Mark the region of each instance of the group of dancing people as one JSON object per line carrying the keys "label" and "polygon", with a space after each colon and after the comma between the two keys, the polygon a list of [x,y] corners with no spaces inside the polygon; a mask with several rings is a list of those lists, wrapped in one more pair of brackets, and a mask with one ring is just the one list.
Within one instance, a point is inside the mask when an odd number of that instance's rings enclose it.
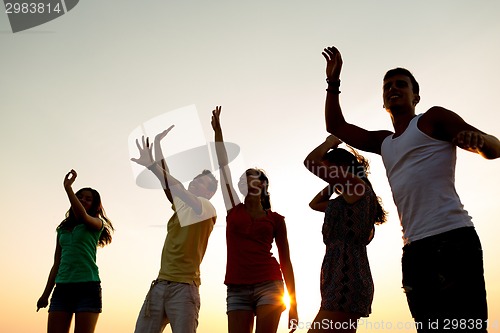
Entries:
{"label": "group of dancing people", "polygon": [[[488,159],[500,158],[500,140],[468,124],[454,112],[437,106],[417,115],[414,110],[420,100],[419,86],[411,72],[402,68],[389,69],[383,79],[383,103],[393,122],[394,130],[369,131],[346,122],[339,102],[342,59],[336,47],[326,47],[322,53],[326,60],[327,89],[325,108],[326,129],[330,134],[304,159],[304,167],[326,183],[309,204],[311,209],[325,213],[322,232],[326,249],[320,273],[321,304],[317,315],[308,325],[309,332],[356,332],[358,319],[371,315],[374,287],[367,255],[367,246],[375,236],[375,225],[386,222],[386,213],[368,178],[368,162],[356,149],[381,155],[403,230],[402,284],[417,332],[486,332],[488,319],[481,245],[471,219],[456,192],[454,182],[456,147],[477,153]],[[268,177],[262,168],[248,168],[234,185],[221,126],[221,106],[211,112],[222,193],[226,209],[227,262],[224,282],[227,287],[227,320],[229,333],[272,333],[277,331],[282,313],[286,308],[284,301],[285,286],[290,299],[288,325],[291,333],[300,327],[294,277],[284,217],[271,209]],[[157,177],[174,212],[168,223],[158,277],[152,282],[135,325],[135,333],[161,333],[169,323],[173,333],[193,333],[197,331],[200,306],[200,268],[217,215],[210,200],[217,191],[219,183],[210,171],[204,170],[191,181],[187,188],[171,174],[161,148],[161,142],[174,127],[172,126],[155,136],[153,142],[144,137],[136,141],[140,156],[131,160],[148,169]],[[58,228],[54,262],[44,291],[37,303],[37,311],[50,303],[47,329],[49,333],[68,333],[75,313],[75,333],[93,333],[102,308],[101,289],[96,259],[96,248],[110,243],[113,225],[104,212],[98,191],[86,187],[74,193],[72,187],[77,175],[72,169],[64,178],[63,184],[71,206]],[[465,324],[445,328],[453,319]],[[278,251],[278,259],[271,251],[274,242]],[[345,142],[348,149],[338,147]],[[242,198],[235,189],[236,184]]]}

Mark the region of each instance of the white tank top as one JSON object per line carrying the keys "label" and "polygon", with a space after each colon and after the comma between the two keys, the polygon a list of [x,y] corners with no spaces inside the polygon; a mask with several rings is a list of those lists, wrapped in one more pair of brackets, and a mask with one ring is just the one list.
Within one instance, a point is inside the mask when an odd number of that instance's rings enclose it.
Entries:
{"label": "white tank top", "polygon": [[407,128],[399,137],[395,138],[391,135],[385,138],[381,147],[381,153],[403,230],[403,237],[405,244],[461,227],[473,226],[471,218],[463,207],[455,188],[456,147],[448,142],[434,139],[420,131],[417,127],[417,123],[422,114],[412,118]]}

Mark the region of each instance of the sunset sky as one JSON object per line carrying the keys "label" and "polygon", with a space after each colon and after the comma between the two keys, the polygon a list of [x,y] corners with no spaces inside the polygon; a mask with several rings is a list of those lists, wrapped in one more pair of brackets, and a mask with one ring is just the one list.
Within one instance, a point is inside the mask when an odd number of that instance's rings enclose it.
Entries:
{"label": "sunset sky", "polygon": [[[103,309],[95,333],[131,332],[150,283],[158,274],[166,224],[172,212],[163,191],[137,185],[136,178],[142,170],[129,160],[137,155],[133,140],[143,133],[152,136],[175,122],[176,126],[165,140],[163,148],[167,156],[210,144],[214,137],[210,124],[211,109],[222,104],[221,122],[226,141],[234,143],[241,151],[232,164],[234,176],[248,167],[259,166],[268,172],[273,209],[285,216],[296,280],[299,317],[304,326],[313,319],[320,305],[319,274],[324,252],[321,231],[323,215],[309,209],[308,202],[325,185],[303,167],[302,161],[327,135],[324,124],[325,61],[320,52],[333,44],[341,50],[343,61],[341,103],[347,120],[369,129],[393,129],[390,119],[382,107],[382,77],[389,68],[404,67],[413,72],[421,86],[420,114],[436,104],[455,111],[474,127],[500,137],[499,95],[500,89],[500,2],[495,0],[349,1],[326,0],[304,1],[165,1],[81,0],[73,10],[55,20],[24,32],[12,33],[6,13],[0,13],[0,105],[1,183],[0,266],[2,270],[0,289],[0,332],[5,333],[34,333],[46,331],[47,309],[36,312],[36,303],[45,286],[53,260],[57,227],[69,206],[61,181],[72,167],[79,173],[73,189],[89,186],[100,191],[105,209],[116,229],[112,244],[97,252],[103,291]],[[376,289],[371,314],[357,332],[415,332],[401,284],[402,233],[380,156],[365,153],[371,163],[371,180],[389,215],[389,222],[377,228],[376,237],[367,248]],[[491,332],[500,332],[500,222],[500,160],[489,161],[471,153],[458,151],[456,188],[476,227],[483,246]],[[226,289],[223,283],[226,261],[224,205],[219,191],[212,201],[219,215],[201,269],[202,279],[199,333],[226,332]],[[176,164],[172,175],[179,176],[196,162],[186,159],[186,165]],[[287,333],[285,311],[278,331]]]}

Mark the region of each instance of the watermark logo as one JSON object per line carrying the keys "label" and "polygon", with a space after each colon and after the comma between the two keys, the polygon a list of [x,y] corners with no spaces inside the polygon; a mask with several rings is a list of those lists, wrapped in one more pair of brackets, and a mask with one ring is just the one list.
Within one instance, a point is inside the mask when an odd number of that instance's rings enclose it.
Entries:
{"label": "watermark logo", "polygon": [[[143,188],[153,189],[162,187],[167,182],[166,186],[177,186],[176,181],[183,183],[190,182],[186,187],[191,193],[196,195],[199,190],[197,182],[203,170],[215,171],[219,169],[215,149],[215,142],[207,142],[200,119],[199,115],[194,105],[184,107],[168,112],[153,118],[143,123],[131,132],[128,139],[129,154],[131,158],[131,165],[137,185]],[[159,145],[165,162],[163,172],[174,178],[173,180],[164,174],[163,182],[152,172],[133,159],[138,156],[141,149],[148,149],[155,150],[155,145]],[[180,226],[186,226],[206,220],[216,215],[215,210],[211,212],[208,211],[196,216],[189,212],[187,205],[181,201],[179,197],[171,190]],[[240,152],[239,146],[233,143],[225,142],[229,163],[236,159]],[[160,135],[161,139],[160,143],[155,138],[159,133],[163,133],[167,130],[166,136]],[[153,158],[158,159],[155,153]]]}
{"label": "watermark logo", "polygon": [[65,14],[74,8],[78,4],[79,0],[24,0],[20,1],[12,0],[4,0],[5,12],[8,16],[13,33],[23,31],[43,24],[53,20]]}
{"label": "watermark logo", "polygon": [[[176,125],[161,142],[162,151],[170,174],[183,184],[190,181],[204,170],[219,171],[215,150],[215,142],[206,140],[198,112],[194,104],[174,110],[165,113],[144,122],[134,129],[129,135],[128,142],[129,154],[131,158],[139,156],[136,140],[141,141],[142,136],[148,137],[152,143],[155,136],[171,126]],[[137,163],[131,162],[132,169],[137,185],[143,188],[150,189],[161,188],[161,184],[153,173]],[[237,158],[240,153],[240,147],[236,144],[229,142],[224,143],[228,156],[228,164]]]}

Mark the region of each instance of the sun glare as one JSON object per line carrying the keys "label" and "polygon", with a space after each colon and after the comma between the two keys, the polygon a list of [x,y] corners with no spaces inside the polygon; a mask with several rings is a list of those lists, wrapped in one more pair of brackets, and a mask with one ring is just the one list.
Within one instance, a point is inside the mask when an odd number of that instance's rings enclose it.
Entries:
{"label": "sun glare", "polygon": [[289,293],[285,291],[283,298],[283,301],[287,309],[290,309],[290,298],[288,294]]}

